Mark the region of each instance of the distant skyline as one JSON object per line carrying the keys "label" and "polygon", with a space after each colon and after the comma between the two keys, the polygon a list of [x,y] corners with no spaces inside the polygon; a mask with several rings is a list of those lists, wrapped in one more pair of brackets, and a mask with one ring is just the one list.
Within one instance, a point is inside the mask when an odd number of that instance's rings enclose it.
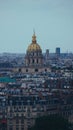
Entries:
{"label": "distant skyline", "polygon": [[41,47],[43,52],[45,52],[47,48],[51,52],[55,52],[56,47],[60,47],[61,48],[61,52],[72,52],[73,54],[73,0],[0,0],[0,53],[6,52],[15,53],[26,53],[26,50],[28,46],[31,42],[32,41],[33,29],[35,29],[35,31],[37,38],[37,42]]}

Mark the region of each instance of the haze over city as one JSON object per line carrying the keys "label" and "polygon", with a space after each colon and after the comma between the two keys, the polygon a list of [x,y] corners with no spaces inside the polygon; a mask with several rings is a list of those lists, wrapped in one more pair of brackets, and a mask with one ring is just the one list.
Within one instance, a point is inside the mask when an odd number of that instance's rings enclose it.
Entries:
{"label": "haze over city", "polygon": [[31,42],[33,33],[33,29],[35,29],[35,32],[37,37],[37,41],[41,47],[43,51],[43,52],[47,49],[51,50],[50,51],[50,52],[54,52],[56,47],[60,47],[62,52],[68,52],[66,51],[73,52],[73,0],[0,0],[0,53],[5,52],[21,53],[25,53],[28,46]]}

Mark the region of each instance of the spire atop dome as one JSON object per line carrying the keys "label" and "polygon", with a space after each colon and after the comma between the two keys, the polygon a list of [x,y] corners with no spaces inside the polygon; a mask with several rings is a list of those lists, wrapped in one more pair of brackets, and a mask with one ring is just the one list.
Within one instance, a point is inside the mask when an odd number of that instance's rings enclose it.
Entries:
{"label": "spire atop dome", "polygon": [[33,28],[33,34],[32,39],[32,43],[36,43],[36,39],[35,30]]}
{"label": "spire atop dome", "polygon": [[35,37],[35,29],[33,29],[33,34]]}

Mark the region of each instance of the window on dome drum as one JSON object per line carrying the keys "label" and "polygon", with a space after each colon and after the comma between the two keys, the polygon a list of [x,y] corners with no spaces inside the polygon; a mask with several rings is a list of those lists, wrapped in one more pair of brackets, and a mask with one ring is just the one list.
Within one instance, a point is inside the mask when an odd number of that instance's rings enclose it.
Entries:
{"label": "window on dome drum", "polygon": [[38,60],[37,58],[37,62],[38,64]]}
{"label": "window on dome drum", "polygon": [[47,69],[45,69],[45,72],[47,72]]}
{"label": "window on dome drum", "polygon": [[37,57],[39,53],[37,51]]}
{"label": "window on dome drum", "polygon": [[26,69],[26,72],[28,72],[28,69]]}
{"label": "window on dome drum", "polygon": [[33,58],[32,63],[34,63],[34,59]]}
{"label": "window on dome drum", "polygon": [[19,68],[19,72],[21,72],[21,68]]}
{"label": "window on dome drum", "polygon": [[38,69],[35,69],[35,72],[38,72]]}
{"label": "window on dome drum", "polygon": [[30,58],[28,62],[29,62],[30,65]]}

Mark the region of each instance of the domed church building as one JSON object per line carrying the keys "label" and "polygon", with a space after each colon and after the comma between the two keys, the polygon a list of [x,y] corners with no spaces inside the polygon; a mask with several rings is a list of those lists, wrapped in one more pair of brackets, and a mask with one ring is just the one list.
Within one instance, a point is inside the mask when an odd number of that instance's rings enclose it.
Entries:
{"label": "domed church building", "polygon": [[37,67],[42,65],[43,63],[43,59],[42,50],[39,44],[37,43],[35,33],[34,33],[32,37],[32,43],[28,46],[25,58],[25,64],[26,66],[30,66]]}
{"label": "domed church building", "polygon": [[37,42],[35,33],[34,31],[32,38],[32,42],[31,43],[28,47],[26,51],[25,60],[24,67],[20,70],[24,73],[36,73],[46,71],[48,71],[49,68],[46,68],[46,66],[44,66],[44,58],[42,52],[42,50],[40,46]]}
{"label": "domed church building", "polygon": [[27,72],[40,72],[43,65],[43,61],[44,63],[43,58],[42,50],[39,44],[37,43],[36,38],[35,31],[32,37],[32,42],[28,47],[26,51],[25,60],[26,73]]}
{"label": "domed church building", "polygon": [[30,45],[29,43],[28,49],[27,47],[26,54],[24,60],[24,65],[23,66],[19,68],[20,67],[15,68],[14,71],[17,72],[28,73],[26,74],[31,73],[35,73],[49,71],[50,70],[49,66],[47,67],[44,63],[44,58],[42,52],[42,50],[40,46],[37,42],[35,32],[34,32],[32,37],[32,41]]}

